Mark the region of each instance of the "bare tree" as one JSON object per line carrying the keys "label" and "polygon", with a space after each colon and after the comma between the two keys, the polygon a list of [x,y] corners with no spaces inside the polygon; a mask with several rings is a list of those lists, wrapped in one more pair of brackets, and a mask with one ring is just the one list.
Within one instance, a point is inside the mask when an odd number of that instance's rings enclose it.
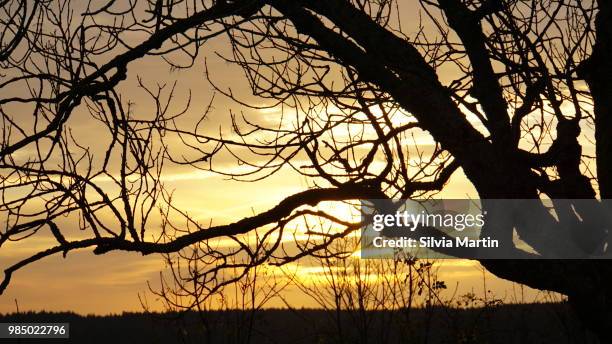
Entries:
{"label": "bare tree", "polygon": [[[355,252],[359,247],[359,238],[353,237],[342,240],[338,240],[324,249],[322,254],[308,263],[321,269],[306,276],[299,273],[299,269],[284,269],[292,284],[324,310],[334,328],[331,332],[334,342],[345,343],[349,342],[364,343],[374,342],[379,343],[388,343],[397,340],[392,338],[388,327],[397,326],[402,334],[401,338],[411,338],[410,329],[412,320],[412,310],[418,307],[425,310],[421,316],[425,318],[422,332],[428,334],[431,329],[430,322],[435,306],[445,306],[448,302],[442,299],[440,292],[447,287],[444,282],[438,279],[437,270],[432,261],[422,261],[402,254],[393,259],[379,260],[362,260],[345,252]],[[286,301],[287,306],[292,307],[290,302]]]}
{"label": "bare tree", "polygon": [[[48,232],[57,240],[56,245],[6,268],[2,291],[15,271],[46,256],[92,247],[97,255],[116,250],[167,254],[186,250],[203,263],[196,278],[206,286],[224,269],[248,269],[261,263],[282,264],[318,252],[360,226],[316,207],[320,203],[372,198],[427,198],[440,189],[461,168],[482,199],[540,199],[608,199],[612,191],[609,80],[612,71],[610,5],[603,1],[558,1],[449,0],[410,2],[351,0],[135,1],[91,1],[84,5],[65,1],[2,1],[0,48],[2,139],[1,149],[3,230],[0,236],[0,245]],[[189,99],[181,111],[169,105],[174,93],[169,86],[153,88],[140,82],[155,104],[155,113],[136,115],[119,87],[134,63],[158,55],[174,68],[194,68],[213,38],[225,38],[229,52],[221,57],[241,67],[255,97],[284,112],[273,124],[231,114],[233,135],[211,134],[202,118],[188,123]],[[254,182],[287,167],[312,179],[311,189],[288,196],[273,208],[224,226],[203,225],[176,206],[160,177],[170,165],[185,165]],[[606,329],[612,322],[609,281],[611,265],[604,261],[488,260],[481,262],[495,275],[537,288],[565,293],[587,324],[608,340]],[[508,254],[530,257],[512,244],[514,231],[540,255],[547,256],[550,242],[591,252],[607,248],[609,234],[604,225],[583,224],[578,218],[603,218],[606,208],[582,209],[579,203],[554,209],[561,220],[571,223],[572,233],[556,232],[558,222],[542,204],[531,209],[541,223],[524,222],[485,228],[484,233],[494,233]],[[91,146],[71,128],[76,116],[85,116],[107,136]],[[282,239],[313,218],[334,225],[334,231],[308,227],[309,238],[288,244]],[[208,81],[222,94],[250,107],[258,107],[218,81],[214,71],[207,70]],[[228,153],[249,169],[239,173],[218,167],[215,158]],[[434,147],[423,151],[414,135],[429,135]],[[77,234],[59,223],[64,216],[79,224]],[[214,239],[224,237],[236,242],[232,248],[219,248]],[[595,153],[583,152],[583,142],[593,142]],[[414,14],[412,26],[404,20],[404,13]],[[101,180],[110,181],[114,187],[101,187]],[[160,223],[161,232],[152,231],[153,223]],[[182,147],[179,152],[171,147],[178,141]]]}

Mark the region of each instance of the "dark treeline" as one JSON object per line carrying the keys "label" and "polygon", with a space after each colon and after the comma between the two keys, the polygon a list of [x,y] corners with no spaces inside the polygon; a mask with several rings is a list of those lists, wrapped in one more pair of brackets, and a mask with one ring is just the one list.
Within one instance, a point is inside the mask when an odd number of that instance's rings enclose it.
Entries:
{"label": "dark treeline", "polygon": [[[203,314],[195,312],[182,313],[124,313],[120,315],[96,316],[83,316],[72,313],[25,313],[0,315],[0,322],[70,322],[70,340],[44,340],[49,343],[55,342],[120,344],[125,343],[597,343],[593,336],[588,334],[574,318],[566,304],[531,304],[527,305],[505,305],[481,308],[449,308],[441,307],[419,308],[394,312],[388,311],[369,312],[366,316],[346,311],[339,313],[313,309],[290,310],[286,309],[268,309],[254,313],[242,311],[209,311]],[[35,340],[3,340],[2,343],[29,343]]]}

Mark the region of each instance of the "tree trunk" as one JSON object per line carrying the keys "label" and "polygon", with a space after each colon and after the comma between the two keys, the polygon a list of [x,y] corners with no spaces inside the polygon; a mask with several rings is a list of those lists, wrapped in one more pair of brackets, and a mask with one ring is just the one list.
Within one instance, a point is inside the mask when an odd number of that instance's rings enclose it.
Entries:
{"label": "tree trunk", "polygon": [[612,90],[612,4],[608,1],[598,1],[599,10],[595,23],[596,37],[591,56],[580,65],[577,71],[579,76],[586,81],[590,89],[594,105],[595,137],[596,145],[597,177],[601,199],[612,199]]}

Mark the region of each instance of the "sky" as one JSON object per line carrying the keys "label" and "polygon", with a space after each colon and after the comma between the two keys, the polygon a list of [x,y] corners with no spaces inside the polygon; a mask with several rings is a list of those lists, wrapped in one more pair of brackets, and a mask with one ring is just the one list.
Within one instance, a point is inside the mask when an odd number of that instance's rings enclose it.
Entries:
{"label": "sky", "polygon": [[[149,285],[155,290],[159,289],[160,273],[163,269],[163,259],[157,255],[143,256],[133,253],[112,252],[98,257],[89,250],[70,252],[66,258],[56,255],[35,263],[17,272],[4,295],[0,296],[0,312],[32,310],[71,311],[86,314],[106,314],[144,310],[140,300],[146,299],[149,308],[160,310],[162,306],[149,289]],[[222,218],[237,219],[249,214],[252,208],[262,210],[274,204],[282,197],[304,187],[296,184],[290,176],[278,175],[259,185],[228,181],[216,176],[203,178],[183,179],[175,185],[185,203],[190,203],[194,214],[214,218],[220,222]],[[441,293],[446,298],[471,292],[481,296],[485,288],[490,291],[489,295],[502,299],[506,302],[541,301],[548,295],[528,288],[522,288],[517,284],[500,279],[481,269],[478,263],[466,260],[450,259],[439,262],[439,279],[445,281],[449,289]],[[0,262],[12,256],[45,247],[45,242],[26,241],[4,248],[0,253]],[[316,302],[293,287],[283,290],[283,295],[293,307],[317,307]],[[452,180],[446,189],[449,195],[465,195],[469,189],[463,177],[459,176]],[[267,307],[281,307],[285,304],[279,298],[268,302]],[[304,269],[303,273],[316,275],[317,269]],[[200,188],[207,189],[203,193]]]}
{"label": "sky", "polygon": [[[87,249],[68,253],[66,258],[56,255],[30,265],[16,272],[7,290],[0,298],[0,313],[29,310],[72,311],[84,314],[104,314],[144,310],[140,300],[146,299],[151,309],[160,309],[161,305],[148,288],[159,288],[160,273],[164,269],[162,256],[144,256],[131,253],[113,252],[98,257]],[[287,196],[306,189],[313,184],[302,176],[285,169],[264,180],[253,183],[235,181],[219,175],[183,167],[170,167],[164,176],[167,188],[175,190],[176,206],[202,221],[217,224],[229,223],[271,207]],[[134,102],[132,112],[144,114],[153,112],[153,104],[137,86],[139,76],[149,85],[177,83],[176,101],[180,103],[192,90],[190,116],[199,116],[213,97],[214,91],[205,78],[202,58],[191,70],[175,71],[158,58],[146,58],[129,65],[128,79],[119,86],[123,99]],[[498,278],[482,270],[478,263],[466,260],[448,260],[440,262],[439,279],[444,280],[449,287],[445,293],[447,297],[473,292],[482,294],[487,291],[506,302],[543,300],[545,294]],[[224,85],[231,85],[233,93],[253,102],[262,101],[252,97],[241,70],[215,57],[214,52],[227,50],[220,39],[205,47],[208,67],[212,78]],[[217,93],[207,124],[213,131],[230,126],[229,112],[240,113],[259,120],[277,120],[281,109],[248,109]],[[54,240],[43,234],[20,242],[8,244],[0,250],[0,265],[4,266],[12,261],[47,247]],[[78,110],[69,124],[80,142],[95,149],[105,138],[87,116]],[[468,198],[477,196],[474,189],[461,172],[457,172],[439,196],[447,198]],[[293,307],[316,307],[315,302],[294,288],[288,288],[283,293]],[[417,11],[403,12],[404,21],[416,23]],[[270,301],[268,307],[283,306],[280,299]],[[316,269],[304,269],[303,274],[316,273]],[[232,159],[219,162],[230,164]]]}

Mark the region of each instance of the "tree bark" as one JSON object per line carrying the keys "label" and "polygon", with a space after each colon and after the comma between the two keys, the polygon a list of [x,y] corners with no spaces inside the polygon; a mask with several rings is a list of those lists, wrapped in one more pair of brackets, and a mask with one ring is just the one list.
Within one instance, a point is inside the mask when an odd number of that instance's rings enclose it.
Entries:
{"label": "tree bark", "polygon": [[597,15],[595,24],[596,36],[591,56],[578,67],[578,75],[586,81],[590,89],[594,104],[594,108],[597,173],[600,195],[602,199],[612,198],[612,90],[612,4],[608,1],[598,1],[599,11]]}

